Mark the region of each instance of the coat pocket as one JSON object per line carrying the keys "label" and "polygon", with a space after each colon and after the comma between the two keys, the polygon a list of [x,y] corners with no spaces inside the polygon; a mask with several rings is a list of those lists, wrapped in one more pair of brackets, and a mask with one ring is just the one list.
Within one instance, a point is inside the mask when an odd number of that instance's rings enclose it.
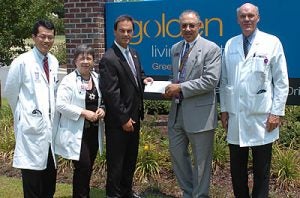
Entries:
{"label": "coat pocket", "polygon": [[67,159],[76,159],[72,156],[78,156],[79,158],[80,147],[79,143],[81,142],[77,140],[79,138],[76,138],[76,132],[75,134],[67,128],[62,127],[58,127],[58,130],[55,139],[55,153]]}
{"label": "coat pocket", "polygon": [[271,93],[268,91],[265,92],[260,94],[255,94],[253,97],[249,98],[251,112],[254,114],[262,114],[269,113],[272,105],[272,102]]}
{"label": "coat pocket", "polygon": [[236,107],[235,102],[234,91],[234,87],[232,86],[225,86],[224,89],[224,103],[226,111],[231,113],[235,113],[235,105]]}
{"label": "coat pocket", "polygon": [[46,122],[43,117],[41,113],[35,113],[37,114],[29,113],[22,113],[21,112],[20,117],[19,125],[22,132],[22,133],[26,134],[37,135],[43,133],[46,127]]}

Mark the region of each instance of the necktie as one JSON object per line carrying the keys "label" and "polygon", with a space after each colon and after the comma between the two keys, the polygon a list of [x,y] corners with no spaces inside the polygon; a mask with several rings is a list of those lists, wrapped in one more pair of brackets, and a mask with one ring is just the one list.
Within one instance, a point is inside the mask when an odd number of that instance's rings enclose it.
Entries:
{"label": "necktie", "polygon": [[248,37],[244,37],[243,42],[243,46],[245,58],[247,56],[249,49],[249,44],[250,44],[247,38]]}
{"label": "necktie", "polygon": [[179,72],[180,72],[179,77],[179,82],[184,82],[185,76],[185,64],[187,60],[190,49],[189,50],[190,46],[189,43],[186,43],[184,51],[182,54],[182,57],[181,58]]}
{"label": "necktie", "polygon": [[48,58],[46,55],[45,58],[43,60],[43,65],[44,71],[46,75],[46,76],[49,83],[49,71]]}
{"label": "necktie", "polygon": [[183,57],[186,56],[189,50],[190,45],[188,44],[190,43],[186,43],[184,52]]}
{"label": "necktie", "polygon": [[129,50],[125,50],[126,60],[127,58],[128,63],[133,74],[135,78],[135,79],[137,83],[137,75],[135,66],[131,55]]}

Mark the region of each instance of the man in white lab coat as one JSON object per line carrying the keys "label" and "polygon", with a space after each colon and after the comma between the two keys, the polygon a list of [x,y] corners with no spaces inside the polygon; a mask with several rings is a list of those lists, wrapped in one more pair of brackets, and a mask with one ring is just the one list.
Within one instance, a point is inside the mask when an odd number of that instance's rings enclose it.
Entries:
{"label": "man in white lab coat", "polygon": [[237,14],[238,22],[243,33],[230,39],[229,39],[226,44],[222,61],[222,69],[220,89],[221,112],[221,119],[223,127],[228,131],[227,140],[229,144],[230,154],[230,163],[233,188],[235,197],[241,197],[245,198],[249,197],[248,178],[247,168],[249,148],[251,148],[253,157],[253,167],[254,181],[252,197],[259,197],[263,198],[268,197],[269,185],[270,168],[272,152],[272,143],[279,138],[280,116],[284,116],[286,99],[288,95],[288,78],[286,61],[282,45],[279,39],[272,35],[262,32],[256,28],[260,18],[258,7],[247,2],[237,9]]}
{"label": "man in white lab coat", "polygon": [[7,99],[11,107],[14,117],[14,127],[16,144],[14,152],[13,167],[21,169],[23,185],[24,197],[37,198],[52,198],[55,192],[56,178],[56,168],[53,148],[52,145],[52,125],[55,108],[55,90],[57,83],[58,60],[48,52],[54,43],[55,30],[54,26],[50,21],[41,20],[36,22],[33,27],[32,38],[35,44],[33,49],[19,56],[11,63],[4,92]]}

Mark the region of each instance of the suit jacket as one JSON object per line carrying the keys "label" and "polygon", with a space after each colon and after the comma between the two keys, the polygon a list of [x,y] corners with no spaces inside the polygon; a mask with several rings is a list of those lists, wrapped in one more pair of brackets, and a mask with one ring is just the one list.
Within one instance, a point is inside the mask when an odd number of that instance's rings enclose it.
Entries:
{"label": "suit jacket", "polygon": [[[221,68],[221,52],[219,47],[214,43],[202,37],[198,36],[196,42],[189,55],[185,65],[186,69],[185,81],[181,83],[182,94],[184,98],[181,103],[183,115],[184,126],[186,131],[195,133],[214,129],[217,125],[217,117],[216,106],[217,102],[215,89],[218,84]],[[173,45],[171,50],[173,79],[174,83],[178,82],[178,73],[181,53],[184,45],[184,41],[181,41]],[[169,118],[168,124],[170,128],[173,126],[175,121],[177,109],[177,105],[173,98]]]}
{"label": "suit jacket", "polygon": [[100,77],[100,85],[106,107],[105,126],[111,128],[119,128],[124,124],[131,118],[136,122],[143,118],[144,111],[143,104],[143,94],[144,84],[143,86],[144,73],[142,69],[139,57],[137,53],[134,49],[130,48],[130,52],[132,56],[136,69],[137,75],[137,79],[138,85],[136,82],[133,74],[126,60],[121,51],[115,43],[107,51],[104,55],[99,64]]}

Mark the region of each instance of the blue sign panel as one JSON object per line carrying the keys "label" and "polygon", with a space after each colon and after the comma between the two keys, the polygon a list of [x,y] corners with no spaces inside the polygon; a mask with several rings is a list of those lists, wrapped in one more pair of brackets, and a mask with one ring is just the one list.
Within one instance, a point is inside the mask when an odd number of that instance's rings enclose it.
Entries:
{"label": "blue sign panel", "polygon": [[[131,44],[140,54],[143,67],[146,75],[154,77],[156,79],[167,79],[170,74],[171,66],[170,51],[173,44],[182,39],[180,35],[179,21],[178,18],[182,11],[189,9],[196,10],[200,15],[203,25],[199,33],[201,36],[213,41],[223,48],[227,40],[232,37],[241,33],[240,27],[237,22],[236,9],[246,1],[240,0],[167,0],[163,1],[146,1],[142,2],[110,3],[106,3],[106,16],[105,20],[106,28],[106,47],[110,47],[114,40],[113,27],[114,21],[120,14],[130,14],[135,20],[135,26],[134,35]],[[250,1],[259,7],[260,17],[260,21],[257,27],[262,31],[276,35],[282,41],[286,56],[290,81],[290,90],[288,104],[300,104],[300,69],[298,69],[298,63],[297,56],[299,43],[297,39],[300,34],[299,28],[295,28],[297,18],[300,18],[300,14],[298,10],[300,2],[289,0],[284,1],[280,0],[264,1]]]}

